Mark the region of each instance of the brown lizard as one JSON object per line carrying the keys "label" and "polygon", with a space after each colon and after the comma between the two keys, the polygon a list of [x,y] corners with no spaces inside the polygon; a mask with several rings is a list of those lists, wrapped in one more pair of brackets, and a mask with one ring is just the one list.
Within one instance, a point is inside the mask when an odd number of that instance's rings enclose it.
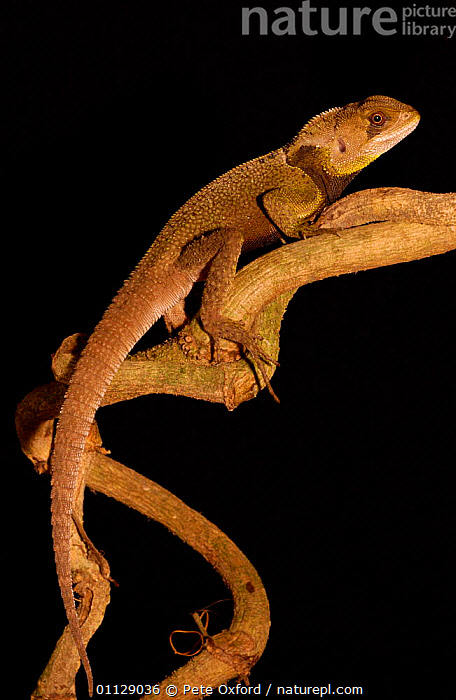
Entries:
{"label": "brown lizard", "polygon": [[358,172],[401,140],[417,126],[420,116],[415,109],[386,96],[374,96],[341,108],[333,108],[311,119],[286,146],[240,165],[213,181],[192,197],[172,216],[137,267],[118,293],[90,337],[72,376],[59,418],[52,460],[52,525],[57,575],[70,628],[87,675],[90,696],[93,692],[93,678],[80,627],[73,594],[70,555],[70,536],[76,487],[81,480],[81,460],[89,430],[104,395],[120,365],[136,343],[159,317],[164,316],[168,326],[177,327],[185,321],[184,300],[204,270],[205,284],[200,312],[202,325],[217,349],[220,338],[225,338],[241,345],[260,363],[269,359],[257,342],[243,326],[223,316],[222,310],[242,250],[256,248],[271,242],[302,237],[318,213],[340,196],[346,186]]}

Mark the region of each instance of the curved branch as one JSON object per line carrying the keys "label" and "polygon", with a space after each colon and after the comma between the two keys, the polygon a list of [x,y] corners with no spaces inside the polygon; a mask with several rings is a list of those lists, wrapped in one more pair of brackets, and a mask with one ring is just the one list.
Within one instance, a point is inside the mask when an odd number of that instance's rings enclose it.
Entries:
{"label": "curved branch", "polygon": [[441,194],[424,192],[403,188],[398,188],[382,187],[384,188],[370,189],[356,192],[337,201],[326,209],[318,219],[318,228],[326,228],[331,227],[346,228],[376,221],[408,221],[445,225],[456,225],[456,193]]}
{"label": "curved branch", "polygon": [[171,493],[150,480],[99,452],[93,452],[87,473],[87,486],[116,499],[164,525],[203,556],[221,576],[233,595],[234,615],[230,629],[207,639],[205,649],[161,684],[161,689],[172,683],[179,689],[176,698],[184,698],[183,685],[216,687],[236,677],[247,677],[251,668],[260,657],[266,645],[269,631],[269,606],[265,590],[258,574],[245,556],[227,536],[199,513],[192,509]]}
{"label": "curved branch", "polygon": [[238,273],[225,309],[236,318],[251,318],[280,294],[295,291],[298,287],[329,277],[412,261],[449,251],[456,248],[456,226],[399,222],[395,223],[388,222],[365,225],[339,232],[337,236],[332,233],[325,233],[307,240],[287,245],[256,260]]}
{"label": "curved branch", "polygon": [[[398,222],[385,222],[341,231],[338,236],[328,233],[287,245],[257,259],[238,273],[224,310],[229,317],[242,322],[263,338],[262,345],[269,356],[277,359],[279,348],[279,332],[283,314],[290,299],[299,287],[328,277],[411,261],[446,252],[456,248],[456,226]],[[177,342],[168,342],[148,353],[142,353],[129,359],[116,376],[104,400],[104,405],[150,393],[170,393],[223,403],[230,409],[255,396],[263,385],[260,376],[253,375],[251,365],[245,359],[216,365],[205,365],[184,357]],[[183,330],[184,335],[198,332],[197,320]],[[269,365],[268,374],[272,375],[276,367]]]}
{"label": "curved branch", "polygon": [[[298,287],[327,277],[420,259],[456,248],[456,217],[455,194],[437,195],[406,190],[388,189],[356,193],[329,207],[317,224],[322,227],[365,222],[369,217],[388,218],[386,210],[389,206],[392,221],[360,226],[335,233],[323,233],[313,238],[288,245],[260,258],[238,272],[225,309],[228,316],[243,322],[261,336],[265,351],[276,359],[279,348],[279,333],[282,317],[288,302]],[[235,613],[231,630],[206,641],[206,649],[162,684],[218,685],[235,676],[246,675],[261,653],[266,643],[269,623],[267,598],[258,575],[232,542],[216,528],[173,496],[148,480],[107,458],[96,448],[90,459],[87,484],[159,520],[205,556],[216,568],[232,590],[235,598]],[[261,383],[252,372],[251,365],[244,359],[217,365],[202,364],[185,356],[181,350],[187,343],[186,334],[202,334],[195,319],[178,341],[168,342],[146,353],[140,353],[126,361],[114,380],[103,404],[108,404],[149,393],[173,393],[222,402],[231,409],[258,393]],[[40,472],[46,470],[52,438],[52,418],[58,415],[64,390],[61,384],[54,383],[37,389],[24,399],[17,411],[17,427],[24,451]],[[68,366],[79,352],[79,335],[65,341],[54,363],[55,374],[64,384],[68,378]],[[431,223],[409,223],[420,217]]]}

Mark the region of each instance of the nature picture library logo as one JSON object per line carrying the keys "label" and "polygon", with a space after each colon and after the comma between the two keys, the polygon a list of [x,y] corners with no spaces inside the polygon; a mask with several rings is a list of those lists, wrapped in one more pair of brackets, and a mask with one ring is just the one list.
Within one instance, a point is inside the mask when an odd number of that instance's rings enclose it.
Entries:
{"label": "nature picture library logo", "polygon": [[386,6],[374,8],[368,7],[345,7],[333,8],[312,6],[310,0],[305,0],[296,8],[280,6],[269,12],[264,8],[259,6],[242,8],[242,35],[266,35],[271,33],[280,36],[302,34],[309,36],[322,34],[327,36],[344,35],[359,35],[372,29],[379,35],[388,36],[397,34],[407,36],[440,36],[452,39],[456,32],[456,7],[436,7],[429,4],[423,5],[414,3],[398,9]]}

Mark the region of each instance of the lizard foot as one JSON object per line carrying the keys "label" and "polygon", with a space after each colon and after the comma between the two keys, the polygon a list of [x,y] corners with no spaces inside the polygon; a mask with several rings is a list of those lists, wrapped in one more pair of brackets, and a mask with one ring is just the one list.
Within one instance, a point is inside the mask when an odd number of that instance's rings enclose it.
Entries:
{"label": "lizard foot", "polygon": [[318,222],[306,223],[302,224],[299,230],[299,237],[305,240],[312,237],[326,233],[332,234],[340,238],[342,238],[341,233],[344,229],[318,227]]}
{"label": "lizard foot", "polygon": [[214,321],[203,320],[205,329],[210,335],[213,341],[213,356],[217,362],[223,361],[220,355],[221,351],[221,341],[223,339],[242,346],[247,353],[253,358],[256,368],[258,369],[269,392],[276,402],[280,403],[278,398],[273,389],[265,368],[265,364],[273,364],[279,367],[279,363],[265,352],[258,342],[261,338],[252,334],[246,330],[242,324],[223,317],[219,317]]}
{"label": "lizard foot", "polygon": [[323,227],[319,229],[318,230],[319,234],[330,234],[334,235],[339,238],[342,238],[342,233],[343,229],[331,228],[327,228]]}
{"label": "lizard foot", "polygon": [[191,332],[187,327],[178,333],[178,343],[181,350],[189,359],[204,364],[211,364],[215,357],[217,362],[231,363],[241,359],[242,355],[238,345],[228,341],[222,345],[217,342],[217,350],[215,354],[213,344],[209,335],[200,328],[193,328]]}
{"label": "lizard foot", "polygon": [[216,323],[209,323],[210,329],[206,326],[204,331],[197,326],[192,328],[191,333],[188,328],[182,329],[178,335],[178,343],[183,353],[190,359],[203,364],[222,363],[231,363],[243,358],[240,346],[252,357],[256,367],[261,374],[264,382],[275,401],[280,402],[273,389],[265,368],[265,364],[272,364],[279,366],[278,362],[267,354],[259,344],[262,338],[248,332],[241,324],[225,318],[219,318]]}

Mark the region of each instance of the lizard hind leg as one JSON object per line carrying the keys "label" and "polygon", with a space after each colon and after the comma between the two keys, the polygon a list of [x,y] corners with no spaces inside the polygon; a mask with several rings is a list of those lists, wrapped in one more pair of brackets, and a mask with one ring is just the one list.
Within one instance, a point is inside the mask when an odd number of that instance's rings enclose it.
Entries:
{"label": "lizard hind leg", "polygon": [[205,285],[200,312],[201,321],[205,331],[211,336],[214,345],[213,349],[217,360],[219,359],[219,346],[221,338],[240,344],[252,357],[272,397],[278,402],[280,401],[273,390],[264,365],[266,363],[279,364],[265,352],[258,343],[258,338],[250,333],[241,323],[232,320],[221,314],[228,293],[236,273],[237,264],[242,248],[244,238],[242,233],[234,228],[227,228],[216,231],[219,235],[220,247],[211,262]]}

